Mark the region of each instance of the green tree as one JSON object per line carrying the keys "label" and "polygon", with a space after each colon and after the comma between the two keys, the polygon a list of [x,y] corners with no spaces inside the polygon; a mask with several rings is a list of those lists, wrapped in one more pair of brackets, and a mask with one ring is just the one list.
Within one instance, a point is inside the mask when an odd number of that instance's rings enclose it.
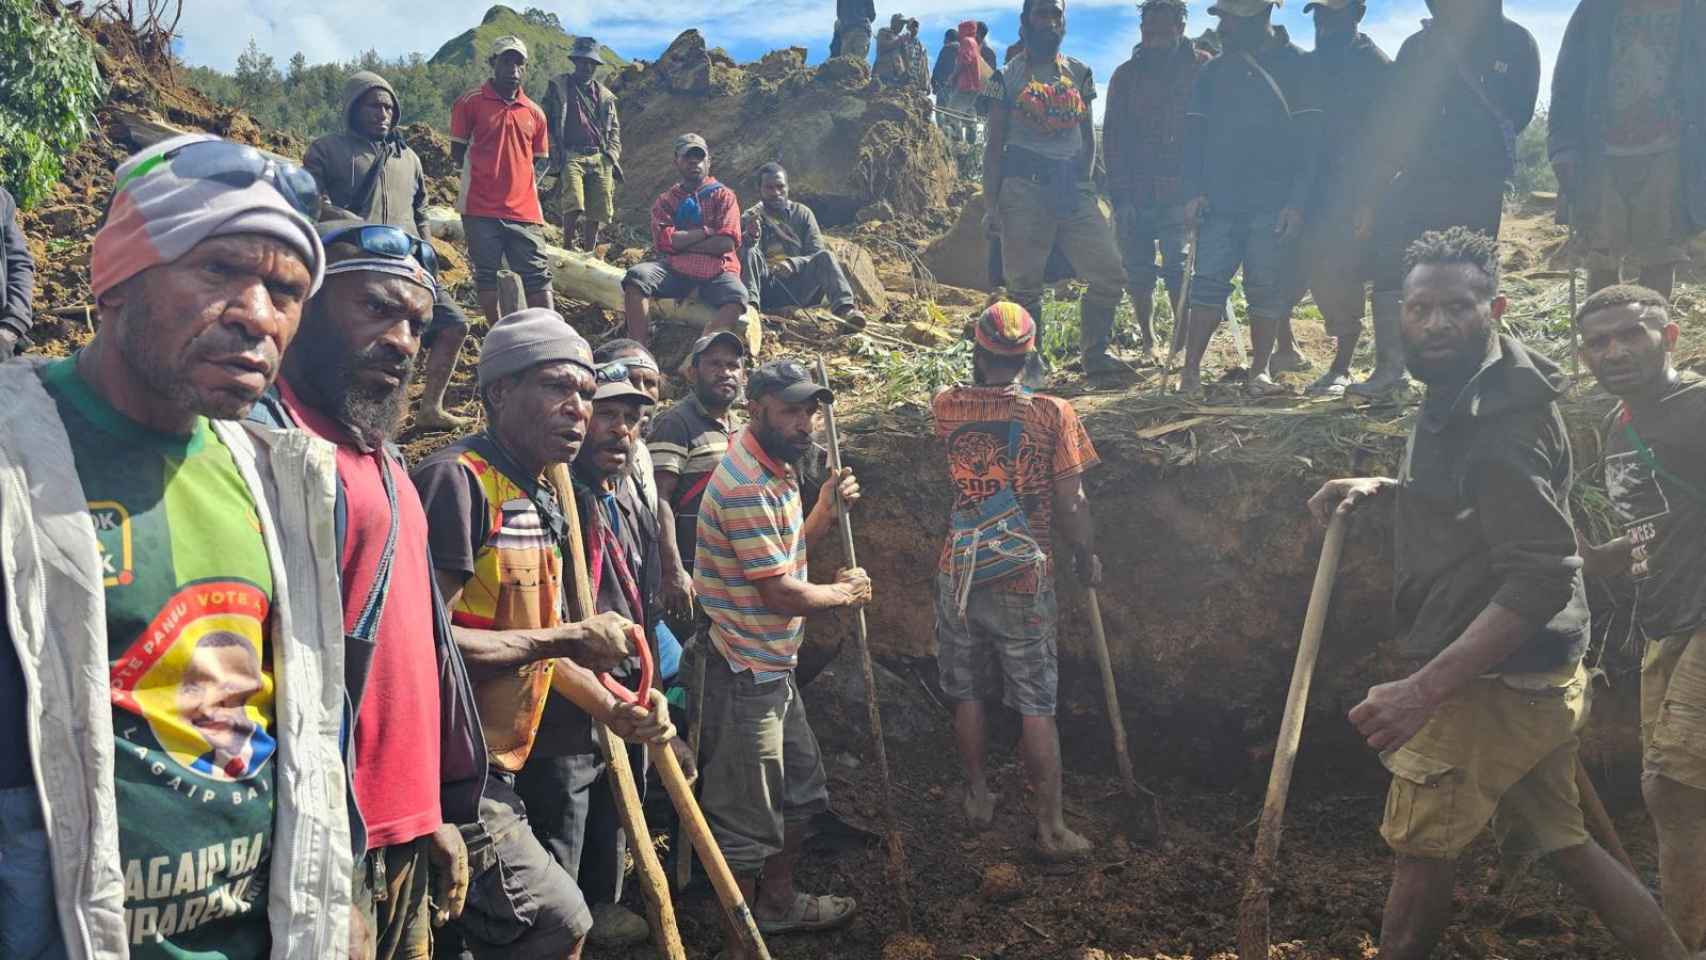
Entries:
{"label": "green tree", "polygon": [[95,46],[72,19],[46,18],[36,12],[34,0],[0,0],[0,179],[23,207],[39,202],[63,171],[63,158],[75,152],[91,132],[93,112],[104,97],[107,86],[98,69]]}
{"label": "green tree", "polygon": [[1512,180],[1513,191],[1521,196],[1534,192],[1555,192],[1559,187],[1550,163],[1547,150],[1548,118],[1545,111],[1539,111],[1517,139],[1515,171]]}
{"label": "green tree", "polygon": [[287,80],[290,84],[295,85],[300,83],[307,69],[306,57],[301,51],[297,51],[290,57]]}
{"label": "green tree", "polygon": [[244,53],[239,56],[234,75],[239,94],[245,107],[256,106],[277,93],[282,80],[272,57],[259,49],[255,40],[251,37]]}

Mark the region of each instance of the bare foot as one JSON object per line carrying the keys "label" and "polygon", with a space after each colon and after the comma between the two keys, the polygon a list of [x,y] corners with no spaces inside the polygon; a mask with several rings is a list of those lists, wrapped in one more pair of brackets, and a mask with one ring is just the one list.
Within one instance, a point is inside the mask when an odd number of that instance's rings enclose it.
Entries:
{"label": "bare foot", "polygon": [[961,807],[969,825],[976,833],[986,830],[992,825],[997,796],[986,787],[978,788],[967,786],[962,792]]}
{"label": "bare foot", "polygon": [[1200,372],[1188,369],[1181,372],[1176,392],[1181,398],[1198,400],[1202,399],[1204,395]]}
{"label": "bare foot", "polygon": [[1064,862],[1079,859],[1087,855],[1091,848],[1088,840],[1063,825],[1059,830],[1039,828],[1037,839],[1037,852],[1042,859],[1052,862]]}
{"label": "bare foot", "polygon": [[463,429],[470,425],[471,421],[466,418],[455,416],[440,408],[423,407],[417,414],[414,421],[417,428],[430,430],[449,431],[455,431]]}

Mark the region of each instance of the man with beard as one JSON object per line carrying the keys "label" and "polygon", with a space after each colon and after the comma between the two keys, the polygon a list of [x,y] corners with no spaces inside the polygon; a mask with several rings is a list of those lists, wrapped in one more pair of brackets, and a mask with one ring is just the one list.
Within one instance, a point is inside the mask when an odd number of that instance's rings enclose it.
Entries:
{"label": "man with beard", "polygon": [[[350,951],[350,831],[342,793],[339,712],[346,699],[330,525],[336,483],[330,449],[310,437],[237,424],[272,382],[324,269],[323,249],[309,219],[319,202],[312,178],[302,168],[208,135],[185,135],[158,143],[118,166],[113,198],[92,247],[90,285],[102,319],[92,339],[70,357],[17,360],[0,365],[0,517],[0,593],[0,937],[8,957],[208,957],[231,960],[342,958]],[[224,631],[248,649],[218,655],[254,668],[243,708],[252,743],[276,742],[278,750],[208,763],[207,740],[184,725],[179,709],[196,699],[200,638]],[[125,884],[154,864],[194,861],[203,866],[164,884]]]}
{"label": "man with beard", "polygon": [[1434,17],[1401,45],[1372,127],[1372,155],[1354,230],[1357,240],[1371,244],[1376,365],[1368,379],[1345,388],[1349,397],[1378,398],[1407,394],[1400,304],[1408,246],[1424,233],[1461,225],[1496,239],[1501,222],[1505,185],[1515,168],[1516,141],[1534,115],[1540,76],[1539,50],[1530,32],[1503,16],[1503,0],[1428,0]]}
{"label": "man with beard", "polygon": [[[579,733],[589,726],[586,714],[560,696],[549,697],[540,729],[540,741],[517,780],[516,789],[527,805],[535,834],[577,883],[594,919],[588,942],[603,949],[643,943],[650,931],[645,919],[620,905],[627,847],[604,759]],[[628,479],[642,419],[653,399],[629,380],[626,364],[611,362],[600,366],[586,437],[572,467],[574,492],[582,522],[584,547],[598,613],[616,613],[639,624],[655,624],[658,566],[656,519]],[[646,758],[644,747],[629,747],[630,759],[643,795]],[[637,658],[612,673],[629,688],[639,679]],[[648,628],[646,640],[656,658],[658,643]],[[672,749],[684,751],[679,739],[670,738]]]}
{"label": "man with beard", "polygon": [[[1198,226],[1195,272],[1191,282],[1185,365],[1178,388],[1183,395],[1201,395],[1201,364],[1213,334],[1222,319],[1235,275],[1242,269],[1252,346],[1248,391],[1257,397],[1285,392],[1271,377],[1270,362],[1295,352],[1290,342],[1290,315],[1296,292],[1297,248],[1319,145],[1316,141],[1320,113],[1304,83],[1304,55],[1271,20],[1276,0],[1221,0],[1208,11],[1217,16],[1224,53],[1201,68],[1185,123],[1183,175],[1187,222]],[[1295,359],[1275,372],[1297,368]]]}
{"label": "man with beard", "polygon": [[1684,960],[1688,955],[1645,886],[1591,839],[1584,826],[1574,774],[1588,678],[1581,661],[1589,636],[1589,614],[1568,504],[1572,452],[1556,402],[1567,379],[1556,365],[1495,330],[1507,303],[1498,292],[1498,250],[1494,239],[1460,227],[1425,235],[1409,249],[1402,328],[1407,364],[1428,388],[1397,478],[1331,480],[1308,503],[1319,522],[1390,490],[1395,498],[1395,613],[1398,654],[1416,666],[1407,677],[1372,687],[1348,717],[1393,775],[1381,832],[1397,859],[1381,933],[1380,955],[1391,960],[1425,960],[1450,921],[1456,860],[1489,822],[1501,841],[1514,840],[1547,858],[1628,952],[1640,960]]}
{"label": "man with beard", "polygon": [[1093,184],[1096,127],[1091,107],[1097,92],[1091,70],[1085,63],[1059,53],[1066,29],[1065,0],[1024,0],[1020,30],[1024,49],[1010,60],[992,86],[997,95],[990,110],[983,166],[988,229],[1001,235],[1002,271],[1015,299],[1034,317],[1042,317],[1042,292],[1049,257],[1056,245],[1088,287],[1080,302],[1080,350],[1086,375],[1130,373],[1130,366],[1108,354],[1117,305],[1124,292],[1126,277],[1110,221]]}
{"label": "man with beard", "polygon": [[[344,130],[321,137],[310,146],[302,164],[317,180],[322,197],[321,220],[353,220],[393,226],[416,238],[428,240],[431,234],[425,211],[428,201],[423,163],[397,130],[401,108],[394,89],[382,76],[362,70],[350,76],[344,88]],[[466,426],[467,421],[444,411],[444,394],[467,333],[467,318],[442,286],[435,293],[432,321],[422,335],[422,347],[427,350],[425,381],[416,425],[422,428],[452,430]]]}
{"label": "man with beard", "polygon": [[[458,823],[475,823],[487,766],[472,692],[433,581],[426,513],[391,443],[406,402],[406,391],[433,309],[437,284],[423,263],[424,242],[390,225],[345,222],[322,226],[328,281],[305,308],[301,336],[286,355],[276,388],[250,417],[278,426],[300,428],[337,446],[339,562],[347,649],[345,671],[354,710],[352,797],[358,847],[366,853],[356,868],[356,915],[370,927],[380,960],[414,960],[431,956],[432,928],[460,915],[468,884],[468,865]],[[396,748],[405,737],[413,748]]]}
{"label": "man with beard", "polygon": [[991,305],[976,323],[972,384],[939,393],[932,405],[936,435],[943,441],[957,497],[939,567],[936,621],[943,695],[954,702],[955,737],[968,780],[960,805],[973,829],[987,829],[993,821],[996,802],[985,776],[985,701],[998,696],[1022,717],[1021,752],[1034,797],[1037,851],[1047,860],[1068,860],[1087,854],[1090,842],[1067,827],[1063,815],[1059,737],[1055,717],[1058,690],[1057,619],[1052,562],[1057,527],[1081,583],[1093,587],[1100,582],[1100,563],[1093,551],[1093,528],[1081,476],[1100,461],[1071,403],[1025,390],[1017,383],[1036,341],[1036,325],[1019,305],[1004,301]]}
{"label": "man with beard", "polygon": [[439,954],[515,960],[579,957],[594,920],[573,880],[529,828],[528,807],[516,791],[516,777],[543,736],[540,723],[549,692],[562,690],[579,712],[580,724],[556,733],[550,743],[558,752],[592,751],[591,716],[634,743],[666,735],[669,721],[660,695],[646,712],[618,701],[598,683],[594,672],[616,668],[632,654],[632,621],[610,612],[576,623],[566,622],[563,553],[567,532],[558,492],[546,478],[548,468],[573,461],[585,436],[594,388],[591,348],[558,313],[533,307],[507,316],[487,334],[480,353],[479,385],[489,427],[436,453],[417,466],[412,476],[428,518],[435,579],[451,611],[455,638],[474,677],[490,770],[477,822],[461,826],[472,873],[467,903]]}
{"label": "man with beard", "polygon": [[[836,509],[848,507],[859,497],[858,483],[848,467],[829,476],[809,517],[802,514],[796,464],[811,448],[811,432],[821,404],[834,396],[795,361],[781,359],[756,369],[748,385],[749,426],[734,438],[709,483],[699,514],[694,587],[711,622],[709,637],[715,651],[706,670],[703,737],[704,775],[702,806],[713,833],[764,934],[832,929],[847,922],[858,909],[854,899],[797,892],[793,877],[810,819],[828,811],[827,777],[794,677],[806,615],[866,605],[871,599],[871,582],[863,568],[842,569],[831,584],[807,580],[807,548],[836,525]],[[728,960],[752,960],[742,938],[725,922]]]}
{"label": "man with beard", "polygon": [[1658,835],[1660,886],[1665,910],[1686,948],[1706,949],[1706,638],[1706,580],[1700,576],[1706,542],[1706,439],[1699,427],[1706,419],[1706,381],[1694,373],[1678,373],[1671,359],[1680,332],[1665,296],[1642,287],[1612,285],[1590,296],[1577,314],[1581,354],[1601,386],[1619,399],[1606,419],[1602,441],[1604,485],[1624,534],[1598,548],[1581,543],[1586,574],[1634,581],[1634,616],[1646,643],[1641,676],[1643,792]]}
{"label": "man with beard", "polygon": [[1109,84],[1103,148],[1129,290],[1145,356],[1153,350],[1152,318],[1158,246],[1161,270],[1176,319],[1180,315],[1184,260],[1183,184],[1181,179],[1183,118],[1200,68],[1210,57],[1185,38],[1186,8],[1183,0],[1148,0],[1140,5],[1142,38],[1129,60],[1115,69]]}
{"label": "man with beard", "polygon": [[738,252],[741,242],[741,217],[735,192],[711,177],[707,142],[695,132],[676,137],[674,149],[679,182],[657,198],[650,213],[653,247],[666,260],[642,262],[629,268],[622,280],[627,336],[643,344],[649,343],[651,298],[681,299],[694,294],[717,312],[706,332],[736,328],[747,304],[747,288],[742,282]]}
{"label": "man with beard", "polygon": [[1322,316],[1326,332],[1336,338],[1336,352],[1328,370],[1307,389],[1314,395],[1340,395],[1351,382],[1350,368],[1361,333],[1369,275],[1367,245],[1356,236],[1355,213],[1371,143],[1374,114],[1392,65],[1387,55],[1358,28],[1367,8],[1362,0],[1314,0],[1304,8],[1314,16],[1316,48],[1305,56],[1306,81],[1322,109],[1321,160],[1306,206],[1299,281],[1307,285]]}
{"label": "man with beard", "polygon": [[767,311],[809,307],[827,300],[835,316],[855,326],[863,326],[867,320],[857,308],[854,293],[834,253],[825,247],[814,212],[805,204],[790,200],[787,172],[779,163],[772,162],[759,169],[762,202],[743,212],[743,276],[751,300]]}
{"label": "man with beard", "polygon": [[658,417],[647,444],[653,459],[660,529],[674,532],[660,539],[663,568],[662,595],[665,609],[684,622],[696,616],[691,571],[696,549],[698,517],[705,490],[743,419],[733,407],[745,387],[745,342],[733,333],[723,332],[702,337],[694,343],[687,359],[687,378],[692,391]]}

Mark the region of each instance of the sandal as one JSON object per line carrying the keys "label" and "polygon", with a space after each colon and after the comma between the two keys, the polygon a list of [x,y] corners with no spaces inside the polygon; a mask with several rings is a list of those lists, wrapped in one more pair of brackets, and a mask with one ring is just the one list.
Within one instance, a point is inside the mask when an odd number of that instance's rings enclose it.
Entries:
{"label": "sandal", "polygon": [[[857,913],[858,907],[857,901],[851,898],[828,895],[814,896],[798,892],[786,917],[770,919],[754,916],[761,934],[781,934],[795,932],[809,932],[833,929],[846,923]],[[807,920],[806,915],[815,904],[817,915],[816,919]]]}

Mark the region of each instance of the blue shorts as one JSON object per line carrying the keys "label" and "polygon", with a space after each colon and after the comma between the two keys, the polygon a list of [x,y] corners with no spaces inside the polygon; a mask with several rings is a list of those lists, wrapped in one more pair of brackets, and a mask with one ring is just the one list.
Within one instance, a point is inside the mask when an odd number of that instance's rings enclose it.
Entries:
{"label": "blue shorts", "polygon": [[67,956],[56,910],[53,877],[45,825],[34,785],[0,791],[0,957],[36,960],[62,960]]}
{"label": "blue shorts", "polygon": [[999,693],[1004,704],[1023,716],[1055,716],[1058,690],[1057,609],[1053,587],[1045,585],[1037,594],[1004,589],[1000,582],[971,589],[963,619],[959,612],[952,577],[938,573],[937,630],[939,681],[945,697],[960,702],[992,699]]}
{"label": "blue shorts", "polygon": [[1242,266],[1245,292],[1251,316],[1273,319],[1287,317],[1300,294],[1298,241],[1295,237],[1282,239],[1273,234],[1278,211],[1258,213],[1218,213],[1211,207],[1199,228],[1196,268],[1191,287],[1191,306],[1222,311],[1232,291],[1232,279]]}

